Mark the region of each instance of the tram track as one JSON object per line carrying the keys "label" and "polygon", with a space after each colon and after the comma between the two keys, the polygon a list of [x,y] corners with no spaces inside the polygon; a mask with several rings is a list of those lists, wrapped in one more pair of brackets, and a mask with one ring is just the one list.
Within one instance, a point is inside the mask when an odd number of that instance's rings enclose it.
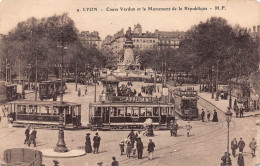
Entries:
{"label": "tram track", "polygon": [[[171,154],[172,157],[184,154],[194,153],[194,151],[191,152],[190,148],[191,149],[196,149],[201,146],[205,147],[205,142],[215,139],[222,136],[228,132],[220,132],[222,131],[226,121],[225,120],[224,121],[225,117],[224,111],[223,111],[214,105],[203,98],[200,97],[198,104],[204,108],[207,108],[212,114],[213,110],[216,110],[219,114],[219,118],[218,127],[215,128],[210,132],[197,136],[193,137],[194,138],[190,137],[189,138],[185,137],[186,139],[169,146],[167,146],[156,148],[156,154],[160,154],[159,155],[155,155],[155,157],[164,158],[168,155]],[[141,160],[141,162],[140,162],[136,160],[126,160],[122,161],[119,161],[121,165],[127,165],[132,166],[130,165],[145,164],[151,161],[147,160],[145,161]],[[202,127],[206,127],[215,126],[215,122],[210,122],[213,123],[209,125],[205,122],[200,126],[196,128]],[[234,121],[232,121],[232,125],[230,127],[230,131],[237,127]],[[207,148],[207,151],[216,150],[218,150],[215,148]],[[177,147],[181,147],[181,150],[176,151]],[[166,151],[165,153],[165,149],[169,149]],[[147,148],[146,145],[144,149]],[[221,149],[223,148],[219,148],[219,150]]]}

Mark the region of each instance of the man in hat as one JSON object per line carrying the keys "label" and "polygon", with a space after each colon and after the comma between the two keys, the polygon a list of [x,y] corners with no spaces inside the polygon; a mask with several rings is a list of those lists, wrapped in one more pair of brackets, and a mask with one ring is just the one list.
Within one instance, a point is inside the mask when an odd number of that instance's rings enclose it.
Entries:
{"label": "man in hat", "polygon": [[204,121],[205,113],[203,108],[202,110],[201,117],[203,123]]}
{"label": "man in hat", "polygon": [[151,140],[153,139],[149,139],[148,147],[147,152],[148,150],[148,160],[152,160],[153,156],[154,149],[155,145],[153,141]]}
{"label": "man in hat", "polygon": [[142,159],[143,149],[143,144],[140,137],[138,137],[136,146],[138,155],[138,159]]}
{"label": "man in hat", "polygon": [[30,127],[29,124],[26,128],[25,133],[26,139],[25,137],[24,144],[28,143],[30,131]]}
{"label": "man in hat", "polygon": [[131,142],[132,149],[134,146],[134,144],[136,137],[134,133],[134,131],[132,128],[131,131],[128,136],[127,138],[130,138]]}
{"label": "man in hat", "polygon": [[244,159],[242,153],[243,152],[239,152],[238,159],[238,166],[244,166]]}
{"label": "man in hat", "polygon": [[35,142],[37,132],[32,126],[30,133],[28,144],[29,147],[32,141],[33,145],[34,143],[34,147],[36,147],[36,140]]}
{"label": "man in hat", "polygon": [[171,136],[173,136],[174,124],[173,120],[171,120],[170,123],[170,132]]}
{"label": "man in hat", "polygon": [[252,138],[252,140],[249,145],[250,149],[251,147],[252,159],[255,155],[256,145],[256,142],[254,138]]}
{"label": "man in hat", "polygon": [[118,160],[117,162],[115,157],[112,157],[113,162],[112,162],[111,166],[119,166]]}
{"label": "man in hat", "polygon": [[245,148],[245,143],[241,137],[240,140],[238,143],[239,152],[243,152],[244,146]]}
{"label": "man in hat", "polygon": [[93,142],[94,151],[94,155],[96,153],[98,153],[101,139],[99,135],[98,136],[98,132],[96,132],[96,134],[93,139],[94,144]]}
{"label": "man in hat", "polygon": [[231,142],[232,155],[235,157],[236,153],[236,149],[238,148],[238,145],[235,137]]}

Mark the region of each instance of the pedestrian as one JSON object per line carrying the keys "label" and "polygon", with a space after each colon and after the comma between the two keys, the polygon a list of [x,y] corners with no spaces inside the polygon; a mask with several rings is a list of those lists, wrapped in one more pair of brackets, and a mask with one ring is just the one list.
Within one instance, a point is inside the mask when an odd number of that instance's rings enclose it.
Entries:
{"label": "pedestrian", "polygon": [[28,143],[29,139],[30,130],[30,126],[28,125],[26,128],[25,133],[26,139],[25,137],[24,144]]}
{"label": "pedestrian", "polygon": [[124,145],[125,147],[124,142],[125,141],[121,140],[120,145],[119,143],[121,153],[121,157],[123,155],[124,151]]}
{"label": "pedestrian", "polygon": [[94,154],[99,152],[99,148],[101,139],[99,135],[98,136],[98,132],[96,132],[96,134],[93,139],[94,144],[93,142],[94,152]]}
{"label": "pedestrian", "polygon": [[132,141],[127,141],[127,145],[126,152],[127,157],[130,157],[132,147],[131,142]]}
{"label": "pedestrian", "polygon": [[25,99],[25,91],[23,91],[22,94],[23,99]]}
{"label": "pedestrian", "polygon": [[202,110],[201,117],[203,123],[204,121],[204,119],[205,113],[203,108]]}
{"label": "pedestrian", "polygon": [[174,122],[173,133],[174,134],[176,138],[177,136],[178,125],[176,121]]}
{"label": "pedestrian", "polygon": [[81,95],[81,91],[79,87],[78,92],[78,97],[82,96]]}
{"label": "pedestrian", "polygon": [[256,143],[255,139],[253,137],[252,140],[249,145],[250,149],[251,147],[252,158],[255,157]]}
{"label": "pedestrian", "polygon": [[231,161],[229,155],[230,157],[230,154],[226,152],[225,152],[221,159],[222,161],[221,166],[225,166],[227,164],[225,163],[230,163],[232,165]]}
{"label": "pedestrian", "polygon": [[112,162],[111,166],[119,166],[118,160],[117,162],[115,157],[112,157],[113,162]]}
{"label": "pedestrian", "polygon": [[245,143],[241,137],[240,140],[238,143],[239,152],[243,152],[244,146],[245,148]]}
{"label": "pedestrian", "polygon": [[236,118],[238,118],[239,112],[239,108],[236,104],[235,108]]}
{"label": "pedestrian", "polygon": [[239,152],[238,159],[238,166],[246,166],[244,164],[244,160],[242,152]]}
{"label": "pedestrian", "polygon": [[29,147],[31,143],[33,143],[35,148],[36,146],[36,140],[35,142],[37,131],[35,130],[36,129],[32,127],[30,131],[29,139],[28,144]]}
{"label": "pedestrian", "polygon": [[212,122],[218,122],[218,118],[216,110],[214,110]]}
{"label": "pedestrian", "polygon": [[174,123],[172,119],[170,122],[170,134],[172,138],[174,131],[173,133],[174,127]]}
{"label": "pedestrian", "polygon": [[240,110],[240,118],[244,117],[243,116],[244,109],[241,105]]}
{"label": "pedestrian", "polygon": [[1,122],[1,118],[2,118],[0,114],[0,124]]}
{"label": "pedestrian", "polygon": [[186,124],[187,133],[187,137],[189,137],[189,134],[192,127],[190,124],[190,122],[188,122],[187,126]]}
{"label": "pedestrian", "polygon": [[149,139],[148,147],[147,151],[148,149],[148,160],[152,160],[153,156],[154,149],[155,145],[153,141],[151,140],[153,139]]}
{"label": "pedestrian", "polygon": [[133,149],[134,146],[134,143],[136,138],[134,132],[134,131],[132,128],[131,131],[128,136],[127,139],[128,137],[131,141],[131,145]]}
{"label": "pedestrian", "polygon": [[85,150],[86,153],[91,153],[92,151],[91,141],[90,136],[92,134],[88,133],[86,135]]}
{"label": "pedestrian", "polygon": [[85,96],[87,93],[87,85],[85,88]]}
{"label": "pedestrian", "polygon": [[140,137],[137,139],[137,142],[136,146],[138,155],[138,159],[142,159],[143,149],[143,144]]}
{"label": "pedestrian", "polygon": [[236,150],[238,147],[238,145],[235,137],[231,142],[232,155],[235,157],[236,155]]}
{"label": "pedestrian", "polygon": [[207,111],[207,116],[208,122],[210,119],[210,117],[211,115],[209,111]]}
{"label": "pedestrian", "polygon": [[[133,158],[137,157],[135,156],[136,154],[136,150],[137,152],[136,146],[133,145],[131,149],[131,151],[133,155],[132,154]],[[135,140],[134,145],[136,142]]]}

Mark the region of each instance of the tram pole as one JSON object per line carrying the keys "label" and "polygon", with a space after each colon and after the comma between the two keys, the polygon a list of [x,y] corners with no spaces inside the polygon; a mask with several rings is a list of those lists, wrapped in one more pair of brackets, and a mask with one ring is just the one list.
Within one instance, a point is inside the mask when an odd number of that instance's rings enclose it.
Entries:
{"label": "tram pole", "polygon": [[36,57],[36,70],[35,83],[35,101],[37,101],[37,88],[38,90],[37,85],[37,81],[38,83],[37,78],[37,55]]}

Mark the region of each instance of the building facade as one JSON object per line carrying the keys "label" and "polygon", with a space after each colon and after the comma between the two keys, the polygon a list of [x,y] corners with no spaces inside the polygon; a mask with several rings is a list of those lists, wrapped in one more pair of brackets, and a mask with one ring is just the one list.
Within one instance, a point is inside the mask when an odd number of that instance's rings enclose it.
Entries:
{"label": "building facade", "polygon": [[[133,38],[134,49],[141,50],[147,50],[157,48],[171,48],[175,49],[179,48],[179,44],[181,40],[185,39],[185,32],[181,31],[163,31],[155,30],[155,32],[154,33],[146,31],[147,32],[143,33],[142,26],[139,24],[135,25],[134,26],[133,33],[132,40]],[[125,41],[126,40],[125,35],[124,29],[122,29],[112,36],[107,36],[105,40],[103,42],[103,47],[110,47],[110,48],[115,55],[116,55],[122,52]]]}
{"label": "building facade", "polygon": [[101,50],[101,46],[102,42],[99,36],[99,33],[96,31],[91,32],[87,31],[82,31],[79,35],[78,33],[79,40],[82,42],[83,46],[88,47],[94,47],[98,49],[99,50]]}

